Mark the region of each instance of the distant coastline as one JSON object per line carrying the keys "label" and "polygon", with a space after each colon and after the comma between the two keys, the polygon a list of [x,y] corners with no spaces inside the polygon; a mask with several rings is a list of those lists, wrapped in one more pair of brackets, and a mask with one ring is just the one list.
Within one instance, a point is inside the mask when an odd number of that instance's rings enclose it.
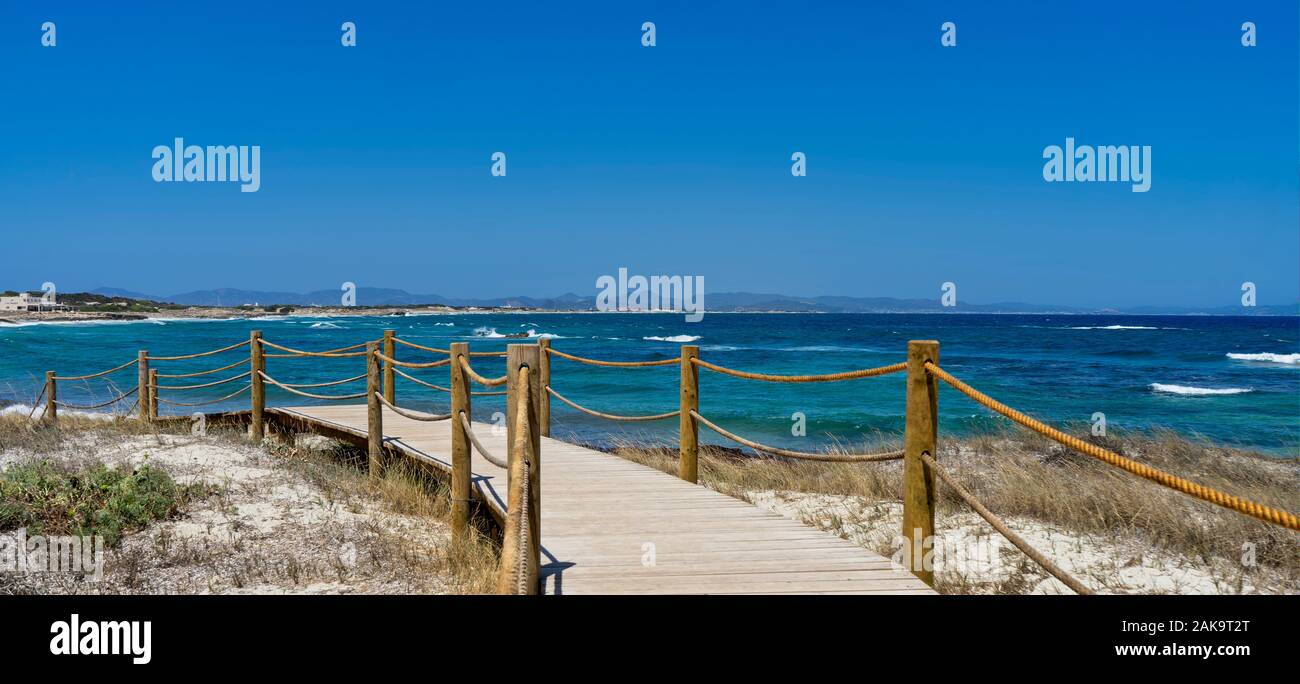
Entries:
{"label": "distant coastline", "polygon": [[[136,322],[186,320],[243,320],[342,317],[384,317],[450,315],[526,314],[535,315],[580,314],[611,314],[680,315],[681,312],[658,310],[607,312],[588,309],[554,309],[519,307],[451,307],[434,305],[430,306],[405,306],[301,307],[288,312],[261,309],[213,307],[191,307],[153,311],[115,312],[96,311],[74,312],[2,312],[0,326],[22,326],[38,324],[68,324],[102,322]],[[1238,316],[1261,317],[1300,317],[1300,313],[1265,312],[1245,314],[1211,313],[1168,313],[1138,314],[1134,313],[1054,311],[1050,312],[974,311],[957,309],[945,311],[871,311],[853,312],[774,310],[707,310],[708,315],[746,314],[753,315],[974,315],[1009,316],[1039,315],[1081,317],[1221,317]]]}
{"label": "distant coastline", "polygon": [[[102,288],[89,292],[58,295],[58,303],[68,305],[72,310],[39,312],[0,310],[0,326],[18,326],[39,323],[63,323],[173,319],[211,320],[280,317],[378,316],[529,313],[534,314],[630,313],[681,313],[669,310],[598,312],[594,298],[568,293],[552,298],[516,297],[489,299],[452,299],[434,295],[414,295],[398,289],[360,288],[355,292],[357,305],[340,306],[338,292],[322,291],[303,294],[233,290],[200,291],[159,298],[113,288]],[[1300,317],[1300,304],[1251,306],[1090,308],[1016,303],[976,304],[958,301],[956,306],[944,307],[936,300],[826,296],[807,298],[760,294],[723,292],[709,294],[702,304],[707,314],[966,314],[1080,316],[1237,316]],[[240,301],[239,305],[214,304],[210,301]]]}

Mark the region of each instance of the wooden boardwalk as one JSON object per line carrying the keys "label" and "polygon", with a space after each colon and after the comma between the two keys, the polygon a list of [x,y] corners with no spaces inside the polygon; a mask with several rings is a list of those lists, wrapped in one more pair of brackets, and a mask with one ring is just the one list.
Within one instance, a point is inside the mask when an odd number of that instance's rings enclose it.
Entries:
{"label": "wooden boardwalk", "polygon": [[[932,594],[932,590],[910,573],[892,570],[889,560],[848,541],[720,493],[630,461],[551,438],[541,438],[541,505],[542,577],[545,594],[722,594],[825,593]],[[451,422],[418,422],[384,411],[384,442],[414,458],[450,471]],[[363,437],[367,434],[367,416],[364,404],[266,409],[268,413]],[[506,473],[473,452],[472,466],[474,493],[501,517],[507,496]],[[494,457],[506,458],[505,429],[495,435],[491,425],[475,423],[475,433]]]}

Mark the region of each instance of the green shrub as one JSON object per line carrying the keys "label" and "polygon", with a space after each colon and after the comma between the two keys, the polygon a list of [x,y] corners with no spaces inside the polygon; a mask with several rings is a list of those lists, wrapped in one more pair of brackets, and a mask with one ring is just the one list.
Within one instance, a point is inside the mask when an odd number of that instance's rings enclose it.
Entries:
{"label": "green shrub", "polygon": [[102,535],[107,546],[114,547],[120,542],[123,533],[144,528],[151,522],[175,516],[188,501],[208,495],[208,489],[201,485],[179,486],[163,471],[146,464],[132,470],[110,468],[101,463],[84,470],[72,471],[61,469],[45,461],[12,466],[0,474],[0,532],[26,526],[30,534],[55,535]]}

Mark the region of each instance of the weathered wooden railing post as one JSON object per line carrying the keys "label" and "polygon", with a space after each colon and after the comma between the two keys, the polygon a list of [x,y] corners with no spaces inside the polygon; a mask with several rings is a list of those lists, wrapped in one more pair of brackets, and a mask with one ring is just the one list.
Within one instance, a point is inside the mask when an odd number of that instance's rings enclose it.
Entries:
{"label": "weathered wooden railing post", "polygon": [[551,339],[541,337],[538,341],[539,352],[537,370],[537,374],[540,384],[540,401],[538,408],[539,423],[541,436],[550,437],[550,396],[546,389],[550,384],[551,367],[549,349],[551,345]]}
{"label": "weathered wooden railing post", "polygon": [[908,569],[926,584],[933,586],[934,580],[932,562],[934,547],[934,521],[936,498],[935,473],[922,461],[922,453],[937,459],[937,380],[925,370],[925,362],[939,363],[939,342],[930,340],[913,341],[908,344],[904,453],[902,535],[908,545],[903,557],[908,560]]}
{"label": "weathered wooden railing post", "polygon": [[137,393],[138,417],[141,422],[148,422],[151,416],[149,387],[149,359],[147,350],[139,350],[137,359],[138,379]]}
{"label": "weathered wooden railing post", "polygon": [[[396,403],[395,396],[395,371],[394,367],[391,363],[385,362],[383,368],[383,393],[385,398],[391,403]],[[383,355],[391,359],[395,359],[395,344],[394,340],[395,330],[385,330],[383,337]]]}
{"label": "weathered wooden railing post", "polygon": [[265,371],[265,356],[261,338],[263,334],[258,330],[250,331],[251,411],[250,438],[254,444],[260,445],[264,438],[265,385],[261,374]]}
{"label": "weathered wooden railing post", "polygon": [[52,424],[57,423],[57,379],[55,371],[47,371],[45,375],[46,389],[46,406],[43,418]]}
{"label": "weathered wooden railing post", "polygon": [[158,370],[150,368],[148,379],[149,395],[149,410],[150,420],[156,421],[159,414],[157,381],[158,383]]}
{"label": "weathered wooden railing post", "polygon": [[[507,347],[507,444],[511,446],[509,457],[512,467],[516,458],[526,456],[513,449],[517,427],[514,420],[519,402],[525,402],[527,428],[531,439],[532,460],[527,464],[529,485],[528,526],[530,537],[528,545],[528,563],[529,593],[537,593],[537,579],[540,565],[541,450],[541,438],[538,414],[540,403],[539,393],[544,393],[537,372],[539,365],[539,349],[538,345],[512,344]],[[524,366],[530,370],[529,397],[520,396],[519,388],[519,375]]]}
{"label": "weathered wooden railing post", "polygon": [[699,347],[694,345],[682,345],[681,350],[680,370],[679,433],[679,478],[694,483],[698,482],[698,423],[690,412],[698,410],[699,403],[698,382],[698,367],[691,361],[699,356]]}
{"label": "weathered wooden railing post", "polygon": [[459,362],[460,357],[469,358],[469,345],[463,341],[450,344],[450,359],[449,368],[451,395],[452,467],[451,489],[453,541],[458,542],[468,539],[469,527],[469,510],[472,446],[461,419],[461,412],[468,419],[472,419],[470,381]]}
{"label": "weathered wooden railing post", "polygon": [[372,480],[378,479],[382,472],[383,464],[383,432],[382,407],[379,397],[382,390],[380,362],[376,354],[379,350],[379,342],[368,342],[366,346],[367,356],[367,383],[368,451],[368,470]]}

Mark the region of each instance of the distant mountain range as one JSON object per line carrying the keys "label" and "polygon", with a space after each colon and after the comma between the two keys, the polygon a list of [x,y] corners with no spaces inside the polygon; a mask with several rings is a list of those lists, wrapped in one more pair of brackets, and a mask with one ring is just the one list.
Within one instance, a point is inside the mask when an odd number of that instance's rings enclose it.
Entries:
{"label": "distant mountain range", "polygon": [[[742,292],[705,293],[704,302],[707,312],[775,312],[868,313],[995,313],[1156,315],[1160,314],[1249,315],[1298,315],[1297,305],[1265,305],[1249,308],[1237,306],[1202,307],[1171,307],[1149,306],[1118,308],[1093,308],[1008,302],[981,304],[961,302],[954,308],[943,308],[937,299],[905,299],[885,297],[820,296],[808,297]],[[547,310],[596,310],[595,297],[567,293],[554,297],[455,298],[432,294],[415,294],[399,289],[360,287],[355,294],[358,306],[396,306],[441,305],[459,307],[505,308],[531,308]],[[254,291],[229,288],[195,291],[165,296],[152,295],[115,288],[98,288],[90,292],[101,295],[194,306],[240,306],[245,305],[340,306],[341,290],[323,290],[305,293]]]}

